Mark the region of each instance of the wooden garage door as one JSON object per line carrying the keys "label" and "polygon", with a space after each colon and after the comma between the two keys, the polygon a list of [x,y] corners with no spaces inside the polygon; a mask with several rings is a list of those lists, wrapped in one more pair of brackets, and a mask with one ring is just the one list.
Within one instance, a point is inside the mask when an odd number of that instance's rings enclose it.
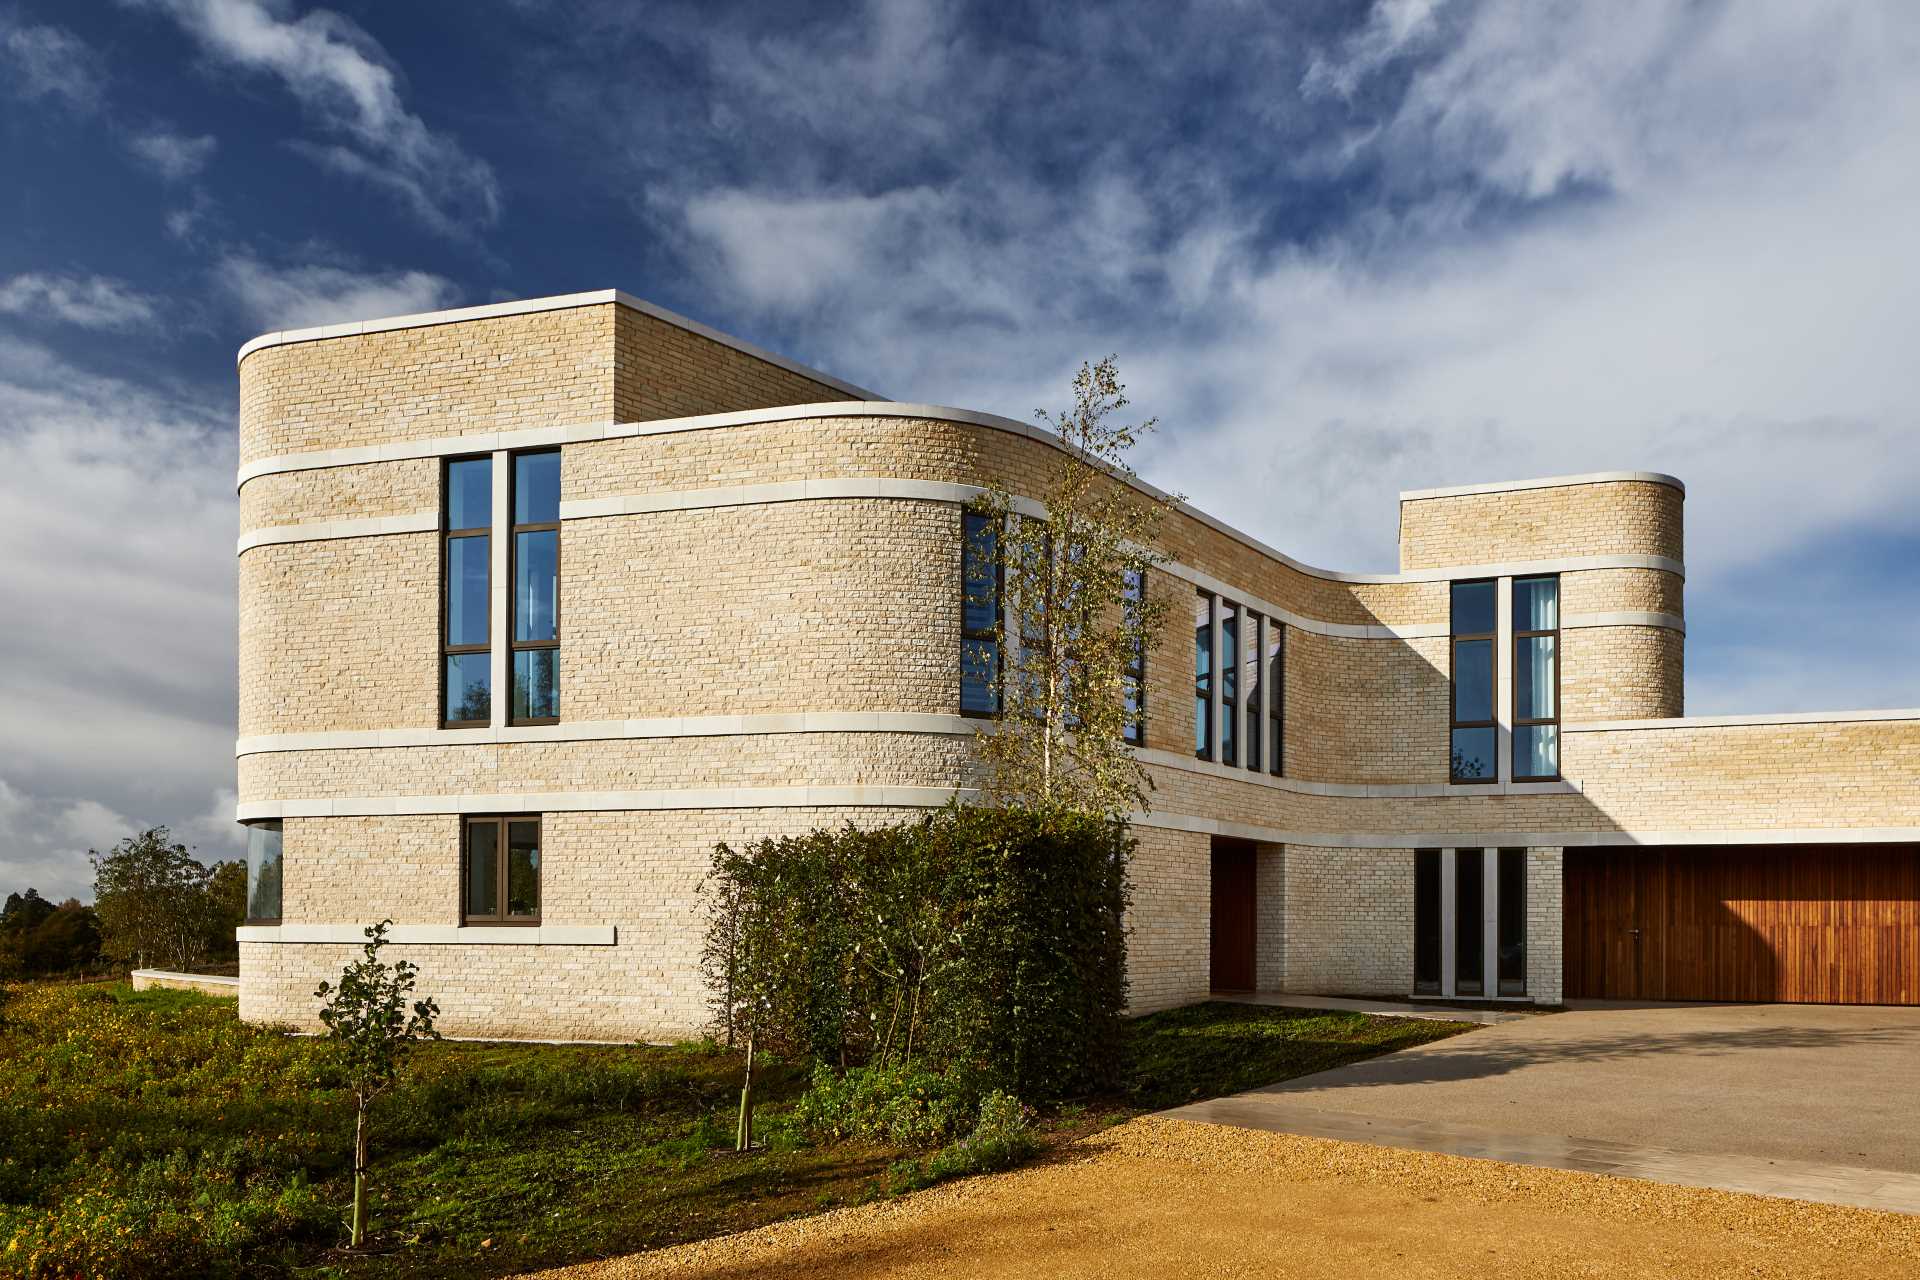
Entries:
{"label": "wooden garage door", "polygon": [[1564,865],[1565,990],[1570,998],[1920,1004],[1920,845],[1635,848],[1567,852]]}

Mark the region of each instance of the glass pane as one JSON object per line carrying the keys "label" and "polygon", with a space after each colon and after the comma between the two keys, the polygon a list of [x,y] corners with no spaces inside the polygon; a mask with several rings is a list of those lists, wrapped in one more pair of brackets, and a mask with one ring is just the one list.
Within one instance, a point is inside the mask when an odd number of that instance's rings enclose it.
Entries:
{"label": "glass pane", "polygon": [[1493,720],[1493,640],[1474,640],[1454,642],[1454,719],[1461,721]]}
{"label": "glass pane", "polygon": [[961,708],[964,713],[993,714],[998,711],[997,686],[997,642],[990,640],[963,640],[961,650]]}
{"label": "glass pane", "polygon": [[491,489],[492,463],[491,458],[479,458],[448,462],[446,475],[447,493],[447,529],[452,530],[475,528],[490,528],[492,523]]}
{"label": "glass pane", "polygon": [[515,456],[514,499],[513,523],[517,525],[556,522],[559,518],[561,455],[558,451],[522,455]]}
{"label": "glass pane", "polygon": [[1222,610],[1220,667],[1223,678],[1223,697],[1230,701],[1237,699],[1238,651],[1237,617],[1232,607],[1223,604]]}
{"label": "glass pane", "polygon": [[498,915],[498,824],[493,822],[469,824],[467,828],[467,853],[465,911],[468,916],[493,917]]}
{"label": "glass pane", "polygon": [[963,631],[972,634],[992,633],[998,625],[1000,609],[997,587],[997,531],[987,518],[969,513],[963,517]]}
{"label": "glass pane", "polygon": [[1454,780],[1492,780],[1495,776],[1495,730],[1491,726],[1482,728],[1455,729],[1452,733],[1450,774]]}
{"label": "glass pane", "polygon": [[490,691],[491,667],[490,654],[482,652],[446,656],[446,706],[445,719],[450,722],[472,721],[485,722],[491,718]]}
{"label": "glass pane", "polygon": [[1441,989],[1441,959],[1442,955],[1440,857],[1438,849],[1422,849],[1415,852],[1414,955],[1414,991],[1420,993],[1439,993]]}
{"label": "glass pane", "polygon": [[246,917],[250,920],[279,920],[282,908],[281,888],[282,825],[279,821],[251,823],[247,828],[247,896]]}
{"label": "glass pane", "polygon": [[1456,993],[1460,995],[1484,995],[1484,910],[1483,849],[1456,849],[1456,972]]}
{"label": "glass pane", "polygon": [[1556,657],[1557,637],[1553,636],[1520,637],[1516,642],[1515,683],[1516,718],[1522,720],[1556,718]]}
{"label": "glass pane", "polygon": [[1269,762],[1269,772],[1276,776],[1282,776],[1284,768],[1284,720],[1277,715],[1270,717],[1271,727],[1272,758]]}
{"label": "glass pane", "polygon": [[1195,638],[1195,681],[1197,689],[1208,690],[1212,667],[1212,642],[1210,598],[1202,594],[1196,603],[1194,634]]}
{"label": "glass pane", "polygon": [[1514,627],[1516,631],[1537,630],[1554,630],[1558,628],[1558,577],[1516,579],[1514,583]]}
{"label": "glass pane", "polygon": [[490,538],[485,534],[449,539],[447,546],[447,607],[446,628],[447,644],[456,646],[489,643],[489,615],[488,586]]}
{"label": "glass pane", "polygon": [[1535,778],[1554,778],[1559,776],[1557,725],[1516,726],[1514,730],[1514,773],[1516,777]]}
{"label": "glass pane", "polygon": [[1211,732],[1211,708],[1209,699],[1204,696],[1195,696],[1195,748],[1197,757],[1203,759],[1210,758]]}
{"label": "glass pane", "polygon": [[1451,588],[1452,634],[1472,634],[1491,633],[1496,630],[1495,606],[1496,602],[1494,582],[1455,583]]}
{"label": "glass pane", "polygon": [[554,649],[518,651],[514,655],[512,719],[517,720],[558,719],[558,683],[559,651]]}
{"label": "glass pane", "polygon": [[515,641],[551,640],[557,637],[557,588],[558,530],[515,534],[514,557],[515,623]]}
{"label": "glass pane", "polygon": [[1223,708],[1222,725],[1221,762],[1230,763],[1234,760],[1236,718],[1231,707]]}
{"label": "glass pane", "polygon": [[1498,995],[1520,995],[1525,993],[1526,892],[1525,849],[1501,848],[1498,855]]}
{"label": "glass pane", "polygon": [[540,827],[538,822],[528,821],[508,822],[507,879],[507,916],[536,918],[539,914]]}
{"label": "glass pane", "polygon": [[1124,712],[1123,737],[1125,741],[1137,744],[1141,742],[1144,722],[1141,682],[1137,676],[1129,674],[1122,678]]}
{"label": "glass pane", "polygon": [[1247,709],[1246,722],[1246,741],[1245,764],[1247,768],[1257,770],[1261,768],[1261,719],[1258,709],[1258,694],[1257,687]]}

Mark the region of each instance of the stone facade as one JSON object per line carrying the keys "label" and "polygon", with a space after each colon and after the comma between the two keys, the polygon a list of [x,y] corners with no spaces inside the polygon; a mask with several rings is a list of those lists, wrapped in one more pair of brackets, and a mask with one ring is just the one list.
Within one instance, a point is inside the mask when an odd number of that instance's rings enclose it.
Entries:
{"label": "stone facade", "polygon": [[[283,823],[282,917],[242,932],[242,1015],[312,1026],[312,987],[343,964],[359,926],[388,916],[455,1035],[616,1040],[683,1037],[702,1027],[700,882],[715,841],[900,819],[971,785],[975,722],[959,717],[960,507],[983,485],[1037,495],[1059,454],[1031,427],[982,414],[888,402],[620,296],[586,296],[259,339],[241,360],[239,818]],[[1561,999],[1561,851],[1568,846],[1915,838],[1920,822],[1920,719],[1909,716],[1683,721],[1683,496],[1677,481],[1625,473],[1403,496],[1400,572],[1358,576],[1302,566],[1188,507],[1167,520],[1148,590],[1172,602],[1172,625],[1148,660],[1145,759],[1154,782],[1151,811],[1137,816],[1129,965],[1136,1011],[1203,999],[1208,990],[1211,839],[1256,841],[1256,980],[1265,990],[1402,996],[1413,990],[1416,849],[1525,847],[1526,1000]],[[552,446],[561,449],[560,724],[440,728],[442,459]],[[1559,574],[1562,782],[1462,786],[1448,782],[1450,579]],[[1282,775],[1196,759],[1192,620],[1203,590],[1269,618],[1285,653]],[[516,932],[461,922],[461,814],[541,815],[540,927]]]}

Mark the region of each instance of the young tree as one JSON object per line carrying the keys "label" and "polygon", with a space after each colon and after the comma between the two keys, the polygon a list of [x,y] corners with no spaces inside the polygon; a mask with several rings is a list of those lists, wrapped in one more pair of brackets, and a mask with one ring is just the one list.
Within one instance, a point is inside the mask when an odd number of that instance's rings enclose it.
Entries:
{"label": "young tree", "polygon": [[1156,423],[1121,424],[1112,415],[1129,404],[1112,356],[1081,368],[1074,381],[1075,407],[1058,415],[1036,414],[1064,443],[1032,503],[998,485],[972,505],[986,520],[966,560],[973,566],[992,566],[994,573],[967,572],[968,603],[993,592],[995,578],[1004,602],[997,629],[1001,715],[976,738],[988,771],[987,792],[997,801],[1115,816],[1144,807],[1151,780],[1126,741],[1126,729],[1141,722],[1139,693],[1128,672],[1152,648],[1167,614],[1167,602],[1144,591],[1146,571],[1164,558],[1153,550],[1160,520],[1180,502],[1178,496],[1151,496],[1127,483],[1136,478],[1125,457]]}
{"label": "young tree", "polygon": [[109,853],[89,852],[95,873],[94,891],[104,953],[142,968],[152,962],[185,971],[204,957],[208,930],[209,901],[207,890],[211,872],[194,858],[185,846],[171,841],[169,829],[161,825],[120,841]]}
{"label": "young tree", "polygon": [[365,1191],[369,1160],[369,1111],[372,1101],[393,1084],[403,1059],[419,1038],[440,1039],[433,1022],[440,1012],[434,999],[408,1001],[416,983],[417,967],[404,960],[389,965],[378,958],[392,920],[366,928],[362,959],[346,967],[337,986],[323,982],[314,993],[323,1003],[318,1015],[340,1047],[355,1099],[354,1182],[350,1245],[360,1247],[365,1230]]}

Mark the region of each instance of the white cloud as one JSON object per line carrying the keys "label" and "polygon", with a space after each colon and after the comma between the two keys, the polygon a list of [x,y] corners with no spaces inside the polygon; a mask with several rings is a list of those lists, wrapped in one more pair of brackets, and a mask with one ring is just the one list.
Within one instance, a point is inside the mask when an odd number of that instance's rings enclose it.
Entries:
{"label": "white cloud", "polygon": [[66,30],[54,26],[21,24],[0,12],[0,84],[25,101],[60,100],[79,111],[91,111],[99,105],[104,92],[104,77],[97,55],[84,42]]}
{"label": "white cloud", "polygon": [[323,146],[303,143],[300,150],[332,169],[366,179],[394,193],[431,229],[460,234],[492,225],[499,213],[499,188],[490,165],[467,152],[455,138],[431,129],[404,104],[400,72],[376,40],[349,18],[327,9],[315,9],[295,18],[285,0],[125,0],[169,13],[213,59],[247,71],[274,76],[324,128],[345,141]]}
{"label": "white cloud", "polygon": [[84,844],[90,849],[105,851],[121,839],[134,833],[134,826],[127,818],[95,800],[83,800],[67,807],[57,818],[58,827],[64,834]]}
{"label": "white cloud", "polygon": [[179,181],[198,175],[211,159],[217,147],[217,141],[212,135],[188,136],[163,129],[157,129],[129,139],[128,145],[133,154],[160,176],[170,181]]}
{"label": "white cloud", "polygon": [[230,255],[221,260],[215,270],[215,284],[244,310],[254,323],[268,329],[302,327],[429,311],[452,306],[458,299],[458,289],[443,277],[420,271],[364,273],[327,265],[306,265],[282,268],[271,267],[250,256]]}
{"label": "white cloud", "polygon": [[128,329],[153,320],[158,302],[124,282],[100,276],[79,277],[40,273],[25,273],[0,281],[0,312],[34,319],[47,318],[92,329]]}

